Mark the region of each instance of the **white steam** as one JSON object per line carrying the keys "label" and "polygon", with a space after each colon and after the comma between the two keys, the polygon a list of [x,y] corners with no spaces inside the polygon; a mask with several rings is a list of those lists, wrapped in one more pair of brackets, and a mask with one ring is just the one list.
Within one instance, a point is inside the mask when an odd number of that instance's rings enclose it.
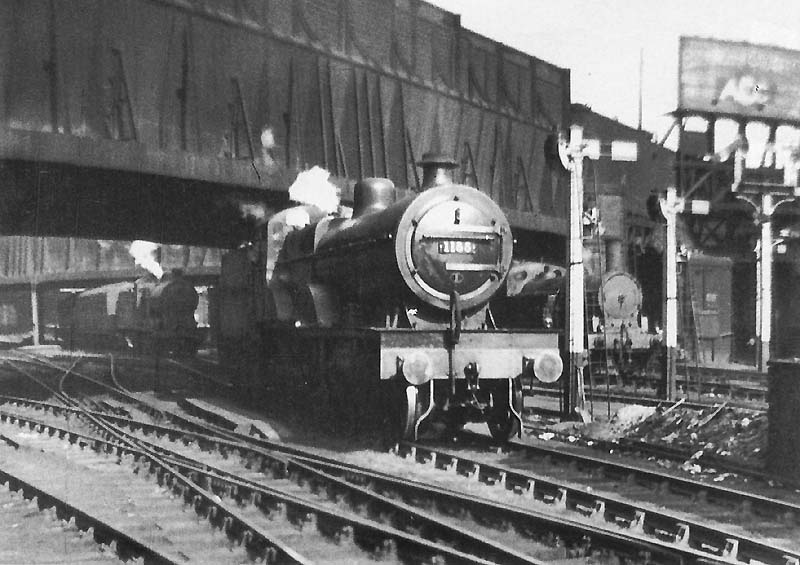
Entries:
{"label": "white steam", "polygon": [[140,240],[135,240],[131,245],[129,251],[130,255],[134,258],[135,264],[141,266],[154,275],[157,279],[161,279],[164,273],[159,263],[155,260],[155,255],[160,245],[152,242]]}
{"label": "white steam", "polygon": [[289,196],[291,200],[304,204],[314,205],[325,213],[332,213],[337,210],[340,202],[338,188],[329,181],[330,173],[321,167],[315,166],[309,170],[298,173],[297,178],[289,189]]}
{"label": "white steam", "polygon": [[302,207],[296,207],[287,210],[285,218],[286,225],[296,228],[301,228],[311,223],[310,213]]}
{"label": "white steam", "polygon": [[267,214],[267,210],[264,205],[256,203],[239,203],[240,212],[243,218],[247,219],[249,218],[261,222],[265,221]]}

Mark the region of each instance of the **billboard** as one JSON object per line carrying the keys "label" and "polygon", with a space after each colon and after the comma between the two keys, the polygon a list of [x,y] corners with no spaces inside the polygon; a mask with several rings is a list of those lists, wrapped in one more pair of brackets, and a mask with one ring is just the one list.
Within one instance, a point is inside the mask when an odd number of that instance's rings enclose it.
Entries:
{"label": "billboard", "polygon": [[679,53],[679,78],[678,111],[684,114],[708,114],[774,121],[781,123],[800,123],[800,52],[779,47],[695,37],[681,37]]}

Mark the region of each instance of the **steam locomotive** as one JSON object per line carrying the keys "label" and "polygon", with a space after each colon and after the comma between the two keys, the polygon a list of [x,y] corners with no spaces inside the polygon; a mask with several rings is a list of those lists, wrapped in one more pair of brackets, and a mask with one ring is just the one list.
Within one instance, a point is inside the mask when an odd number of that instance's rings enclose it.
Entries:
{"label": "steam locomotive", "polygon": [[[585,278],[586,300],[587,342],[590,358],[601,373],[622,375],[643,372],[658,352],[659,337],[645,325],[641,314],[642,302],[642,289],[636,278],[626,271],[610,271],[599,277],[589,277]],[[514,296],[500,296],[491,302],[492,312],[499,327],[520,329],[533,328],[551,328],[563,331],[566,324],[566,278],[562,276],[531,278]]]}
{"label": "steam locomotive", "polygon": [[63,346],[88,350],[105,349],[123,350],[128,349],[144,352],[172,352],[182,354],[195,354],[203,336],[194,317],[199,298],[194,286],[185,278],[180,270],[175,270],[159,280],[151,274],[132,282],[121,282],[107,285],[64,296],[58,307],[58,338]]}
{"label": "steam locomotive", "polygon": [[364,179],[355,185],[353,217],[321,217],[309,206],[290,209],[275,215],[258,241],[224,257],[217,292],[217,342],[222,362],[259,367],[246,382],[247,395],[257,401],[270,393],[295,403],[295,412],[329,410],[330,422],[357,433],[372,425],[405,438],[415,438],[434,421],[454,429],[470,421],[486,422],[493,437],[505,440],[521,432],[522,374],[531,374],[548,383],[559,379],[563,368],[556,331],[547,329],[526,331],[498,330],[492,325],[487,304],[502,285],[511,263],[513,241],[507,218],[490,198],[472,187],[452,183],[450,171],[456,163],[442,156],[424,156],[422,191],[398,200],[393,182],[382,178]]}

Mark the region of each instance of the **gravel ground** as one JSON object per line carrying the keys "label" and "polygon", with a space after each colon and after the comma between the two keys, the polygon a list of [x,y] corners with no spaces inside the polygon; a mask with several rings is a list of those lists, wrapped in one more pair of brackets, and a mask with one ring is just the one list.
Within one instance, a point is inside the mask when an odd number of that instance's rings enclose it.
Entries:
{"label": "gravel ground", "polygon": [[631,440],[663,445],[692,452],[695,459],[708,455],[720,456],[737,463],[760,468],[764,465],[763,457],[767,444],[767,414],[750,410],[720,405],[702,410],[691,409],[678,405],[658,410],[653,407],[629,405],[619,407],[609,420],[604,414],[588,424],[573,422],[558,423],[553,420],[541,419],[535,422],[556,432],[572,435],[575,439],[612,441],[624,438]]}

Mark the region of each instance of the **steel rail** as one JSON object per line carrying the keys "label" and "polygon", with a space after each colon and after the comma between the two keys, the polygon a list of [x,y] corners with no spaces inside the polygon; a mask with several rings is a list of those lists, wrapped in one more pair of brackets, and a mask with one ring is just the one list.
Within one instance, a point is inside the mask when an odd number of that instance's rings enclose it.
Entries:
{"label": "steel rail", "polygon": [[[0,421],[19,424],[26,423],[38,430],[58,431],[60,437],[68,437],[71,442],[107,452],[147,459],[156,471],[159,481],[169,486],[187,501],[190,497],[197,513],[211,515],[212,522],[229,532],[250,532],[244,539],[251,539],[254,534],[264,535],[260,529],[238,518],[226,504],[212,498],[216,494],[224,494],[235,497],[238,504],[249,501],[263,507],[264,500],[291,508],[296,514],[317,516],[343,533],[347,527],[370,538],[380,537],[390,541],[399,550],[418,557],[423,552],[430,556],[446,558],[447,562],[486,565],[498,562],[513,564],[544,565],[544,562],[518,552],[486,538],[465,532],[444,521],[428,516],[414,508],[381,496],[337,478],[307,467],[308,475],[345,487],[348,492],[360,492],[362,497],[382,501],[396,513],[408,512],[407,522],[434,528],[431,535],[446,535],[445,541],[453,540],[467,546],[463,551],[351,514],[345,514],[207,464],[196,461],[139,438],[129,438],[136,446],[121,444],[119,435],[100,425],[101,432],[112,436],[115,441],[59,427],[37,419],[0,410]],[[274,454],[258,453],[281,465],[287,473],[295,472],[304,464],[279,458]],[[203,495],[203,489],[196,484],[200,478],[212,488],[200,501],[198,494]],[[479,552],[486,555],[487,559],[476,556],[471,552]],[[165,452],[160,456],[152,456],[155,451]],[[188,484],[182,484],[182,478],[187,478]],[[234,521],[243,525],[236,528]]]}
{"label": "steel rail", "polygon": [[[788,485],[794,488],[800,488],[800,481],[795,481],[766,472],[759,466],[733,461],[726,457],[710,453],[703,453],[700,457],[696,457],[697,449],[681,449],[676,447],[623,438],[616,440],[602,440],[594,438],[577,437],[576,444],[598,451],[607,452],[613,451],[634,454],[638,453],[681,463],[692,460],[703,465],[751,479],[756,479],[766,484]],[[576,438],[571,435],[526,423],[522,428],[534,436],[541,433],[551,434],[562,443],[573,442]]]}
{"label": "steel rail", "polygon": [[[623,394],[608,394],[604,391],[598,391],[587,388],[587,398],[592,397],[595,402],[602,402],[608,400],[614,403],[625,404],[637,404],[647,406],[658,406],[673,403],[667,400],[650,396],[638,396]],[[564,394],[560,390],[542,387],[525,388],[526,396],[531,397],[541,396],[551,398],[559,398]],[[726,398],[725,402],[731,407],[750,410],[757,413],[766,412],[766,408],[755,404],[756,401],[748,401]],[[702,410],[719,406],[720,401],[693,401],[686,399],[681,406],[693,409]],[[534,411],[539,410],[534,407]]]}
{"label": "steel rail", "polygon": [[[225,435],[236,439],[226,443],[232,448],[242,450],[242,443],[250,446],[257,445],[273,451],[287,454],[292,456],[335,464],[342,466],[341,462],[322,457],[308,450],[280,442],[276,442],[266,439],[226,431]],[[693,549],[686,547],[679,548],[674,544],[667,544],[666,547],[673,551],[688,551],[684,557],[694,561],[695,556],[690,555]],[[640,537],[634,538],[628,535],[628,542],[641,543],[658,543],[661,541],[650,539],[644,540]],[[204,440],[219,444],[225,441],[220,438],[206,436]],[[720,559],[707,552],[701,554],[703,559]],[[356,474],[362,471],[360,467],[350,466],[351,472]],[[171,433],[180,434],[179,430]],[[578,527],[586,527],[579,523]],[[651,546],[649,550],[655,549]],[[727,555],[724,549],[723,554]]]}
{"label": "steel rail", "polygon": [[[690,547],[679,545],[658,539],[645,538],[642,531],[635,531],[631,528],[632,534],[620,531],[618,522],[613,528],[603,527],[597,507],[587,508],[583,515],[591,519],[594,523],[581,522],[560,516],[556,519],[553,515],[476,496],[470,496],[448,488],[409,479],[402,479],[370,469],[336,462],[322,458],[301,458],[310,465],[347,477],[357,476],[368,481],[373,489],[380,490],[390,489],[410,498],[426,495],[429,500],[443,501],[462,508],[476,516],[493,517],[522,530],[532,530],[541,526],[542,522],[548,523],[550,528],[557,529],[559,535],[568,539],[581,530],[590,537],[589,543],[593,544],[598,540],[602,540],[600,549],[616,551],[629,555],[634,552],[654,554],[681,562],[712,561],[718,558]],[[549,502],[559,510],[567,509],[565,498],[559,493]],[[533,500],[533,483],[518,492],[525,495],[527,500]],[[505,484],[499,481],[496,486],[505,490]],[[453,466],[445,470],[455,473],[457,467]],[[470,475],[473,480],[477,475]]]}
{"label": "steel rail", "polygon": [[[392,540],[395,544],[420,546],[431,554],[464,563],[492,563],[542,565],[546,562],[528,556],[477,534],[467,532],[417,509],[309,467],[305,469],[317,480],[326,481],[325,487],[331,492],[330,485],[337,485],[346,488],[348,495],[361,495],[361,499],[354,498],[349,501],[351,506],[358,506],[363,503],[381,503],[376,510],[377,515],[387,516],[386,511],[394,512],[395,519],[389,521],[396,522],[400,517],[410,525],[425,530],[431,536],[441,540],[436,542],[351,514],[335,511],[297,496],[284,493],[277,489],[206,463],[196,462],[186,462],[181,459],[170,459],[185,474],[202,476],[217,493],[235,497],[239,503],[246,501],[256,501],[263,497],[281,498],[286,504],[317,515],[322,515],[329,520],[342,522],[369,535],[379,535]],[[295,474],[301,464],[292,459],[285,460],[287,474]],[[441,542],[458,544],[461,549],[454,550]],[[157,449],[165,448],[152,444]]]}
{"label": "steel rail", "polygon": [[[256,554],[268,559],[281,558],[290,562],[304,565],[313,563],[262,528],[252,524],[235,509],[219,501],[214,500],[214,495],[180,474],[153,452],[142,446],[131,445],[132,442],[123,435],[114,430],[99,417],[78,406],[76,402],[58,391],[56,395],[69,406],[79,409],[80,413],[117,440],[116,449],[129,449],[135,457],[134,449],[138,450],[138,456],[148,459],[150,463],[176,479],[171,488],[179,493],[186,503],[189,492],[193,493],[192,500],[195,509],[199,514],[205,508],[210,522],[219,528],[234,541],[244,544]],[[53,391],[49,387],[25,371],[6,361],[13,367],[47,389]],[[237,529],[241,537],[236,539]],[[60,385],[64,386],[62,378]]]}
{"label": "steel rail", "polygon": [[[439,467],[454,466],[466,474],[481,478],[485,481],[503,483],[507,490],[522,493],[533,489],[533,498],[548,500],[555,498],[564,499],[563,505],[578,511],[590,508],[602,514],[608,522],[628,523],[628,527],[671,536],[676,543],[698,548],[707,547],[710,555],[734,562],[747,563],[751,560],[775,564],[800,563],[800,553],[774,547],[747,536],[716,530],[704,524],[666,512],[649,509],[615,497],[599,495],[538,474],[467,458],[461,454],[434,447],[411,443],[403,443],[398,448],[416,459],[426,461],[433,459]],[[704,503],[720,500],[734,503],[734,507],[749,511],[761,510],[778,519],[788,521],[800,516],[800,505],[745,492],[682,478],[589,456],[567,453],[553,449],[512,442],[508,447],[548,460],[559,460],[574,468],[589,468],[596,476],[617,477],[622,481],[654,487],[663,493],[674,492],[690,493]],[[486,438],[465,431],[464,437],[474,437],[481,441]]]}
{"label": "steel rail", "polygon": [[[563,463],[572,468],[583,466],[591,471],[601,469],[608,475],[615,474],[629,482],[633,480],[642,485],[656,485],[662,488],[669,487],[671,491],[678,493],[692,493],[705,500],[714,501],[725,501],[736,507],[746,506],[748,510],[762,510],[765,515],[775,518],[795,517],[800,520],[800,505],[775,498],[771,498],[744,491],[673,475],[629,464],[621,463],[589,455],[560,450],[555,448],[513,441],[505,444],[506,448],[523,452],[529,460],[535,457]],[[485,444],[487,437],[471,432],[462,432],[463,438]]]}
{"label": "steel rail", "polygon": [[[484,500],[413,481],[385,475],[380,483],[385,487],[392,485],[393,491],[407,496],[411,492],[417,500],[429,500],[431,496],[444,500],[451,507],[463,506],[473,509],[473,515],[495,515],[505,524],[522,524],[527,530],[554,532],[564,539],[585,543],[587,535],[602,549],[623,553],[628,556],[644,553],[660,555],[668,562],[707,560],[715,558],[707,553],[655,539],[644,539],[639,532],[621,532],[616,529],[603,528],[601,524],[582,522],[529,509],[525,509]],[[302,474],[306,480],[327,482],[338,481],[339,485],[343,480],[323,471],[334,471],[352,480],[354,476],[364,477],[364,482],[375,481],[380,476],[369,470],[321,457],[307,450],[289,445],[277,444],[277,450],[266,450],[250,444],[216,437],[185,432],[179,429],[135,421],[127,421],[135,427],[151,430],[182,441],[196,441],[200,444],[211,444],[214,448],[223,452],[238,451],[242,457],[259,457],[285,468],[287,474]],[[406,505],[397,506],[397,501],[381,496],[379,500],[390,500],[396,513],[410,510]],[[367,488],[359,487],[359,492],[374,499],[377,495],[373,492],[363,493]],[[216,469],[218,475],[208,480],[220,480],[227,472]],[[511,563],[508,555],[494,562]],[[246,480],[237,484],[237,488],[243,488],[250,483]],[[120,423],[125,425],[126,418],[114,417]],[[416,515],[420,512],[416,509],[411,509]],[[282,451],[285,455],[278,455],[278,450]],[[175,461],[176,465],[187,462]],[[0,419],[4,416],[0,410]],[[264,466],[263,460],[258,465]]]}
{"label": "steel rail", "polygon": [[163,565],[185,565],[185,558],[179,555],[169,555],[103,521],[87,513],[43,488],[26,481],[3,469],[0,463],[0,483],[6,483],[11,490],[22,492],[24,497],[29,500],[34,498],[38,499],[38,507],[41,509],[53,507],[61,517],[67,516],[74,517],[76,525],[82,530],[93,528],[95,533],[95,538],[101,540],[117,540],[117,551],[124,555],[128,553],[144,559],[145,563]]}

